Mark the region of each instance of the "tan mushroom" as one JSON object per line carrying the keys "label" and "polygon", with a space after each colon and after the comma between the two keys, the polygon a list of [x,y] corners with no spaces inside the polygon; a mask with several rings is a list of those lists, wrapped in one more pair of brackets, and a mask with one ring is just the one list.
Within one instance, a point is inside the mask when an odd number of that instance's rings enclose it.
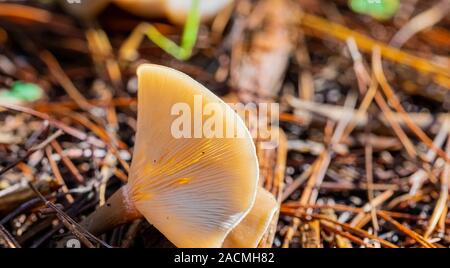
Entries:
{"label": "tan mushroom", "polygon": [[255,203],[250,211],[247,215],[228,235],[224,242],[223,247],[228,248],[256,248],[269,226],[275,214],[279,208],[279,206],[273,195],[263,188],[259,187],[256,198]]}
{"label": "tan mushroom", "polygon": [[[113,227],[143,216],[178,247],[220,247],[228,233],[246,216],[253,204],[256,196],[259,171],[255,147],[249,133],[240,117],[226,104],[206,88],[185,74],[166,67],[155,65],[142,65],[138,70],[139,89],[138,94],[138,109],[137,130],[133,158],[128,183],[112,196],[106,203],[87,218],[82,224],[91,232],[99,234]],[[213,114],[201,116],[202,121],[224,122],[224,130],[228,130],[234,126],[241,135],[233,138],[228,137],[179,137],[178,128],[174,126],[174,121],[181,118],[192,119],[191,115],[174,114],[180,106],[197,113],[198,108],[207,108],[210,104],[219,109]],[[199,122],[194,122],[193,132]],[[184,129],[181,134],[189,134]]]}
{"label": "tan mushroom", "polygon": [[[121,8],[133,14],[148,18],[161,18],[166,17],[173,23],[181,25],[184,24],[191,8],[192,0],[80,0],[80,4],[74,1],[60,0],[61,4],[74,15],[86,19],[90,19],[94,17],[104,9],[109,3],[113,2]],[[230,4],[234,0],[200,0],[199,7],[202,21],[206,21],[212,18],[224,8]]]}
{"label": "tan mushroom", "polygon": [[58,0],[64,8],[72,14],[80,18],[85,19],[92,19],[104,9],[112,0],[81,0],[77,1],[73,0],[72,1],[64,0]]}
{"label": "tan mushroom", "polygon": [[[154,18],[155,17],[167,17],[172,23],[179,24],[184,24],[191,8],[192,0],[143,0],[139,1],[133,0],[113,0],[116,4],[127,11],[139,16]],[[200,14],[203,21],[211,19],[213,17],[225,7],[230,4],[233,0],[200,0]]]}

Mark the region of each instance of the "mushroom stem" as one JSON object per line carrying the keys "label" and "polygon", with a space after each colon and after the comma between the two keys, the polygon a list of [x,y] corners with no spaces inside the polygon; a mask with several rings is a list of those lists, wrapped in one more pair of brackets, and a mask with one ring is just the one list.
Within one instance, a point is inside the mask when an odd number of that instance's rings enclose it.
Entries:
{"label": "mushroom stem", "polygon": [[60,0],[60,2],[64,8],[70,12],[72,14],[80,18],[90,20],[90,19],[94,19],[96,15],[102,11],[111,1],[112,0],[94,0],[96,1],[88,0],[82,0],[78,3],[73,3],[70,1],[64,0]]}
{"label": "mushroom stem", "polygon": [[81,222],[82,227],[83,227],[92,234],[97,235],[101,234],[118,226],[132,221],[139,218],[143,217],[136,209],[133,203],[129,197],[129,193],[127,184],[117,191],[108,199],[106,203],[91,214],[87,218]]}

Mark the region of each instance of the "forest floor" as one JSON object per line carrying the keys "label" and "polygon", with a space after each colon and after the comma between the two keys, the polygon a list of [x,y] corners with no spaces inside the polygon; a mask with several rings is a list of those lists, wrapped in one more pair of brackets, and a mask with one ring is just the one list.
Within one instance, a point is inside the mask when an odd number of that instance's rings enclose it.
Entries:
{"label": "forest floor", "polygon": [[[166,65],[188,74],[228,102],[274,102],[280,105],[279,123],[281,136],[278,148],[265,150],[256,139],[261,169],[261,184],[276,196],[281,208],[261,243],[260,247],[450,247],[449,181],[450,163],[450,118],[446,115],[450,105],[450,19],[447,6],[436,10],[435,6],[450,3],[446,1],[404,0],[394,18],[382,21],[351,11],[346,1],[288,0],[241,0],[222,12],[208,25],[202,25],[192,57],[186,61],[175,60],[146,38],[140,46],[137,60],[122,62],[118,51],[131,30],[143,20],[111,5],[91,23],[70,16],[56,5],[26,1],[14,5],[13,13],[8,10],[10,3],[0,3],[0,91],[18,87],[17,80],[42,88],[44,94],[36,100],[19,103],[0,102],[0,247],[64,247],[61,240],[68,232],[85,239],[90,236],[74,224],[91,212],[126,181],[132,156],[136,123],[137,65],[148,62]],[[101,243],[92,239],[86,246],[141,247],[171,247],[170,242],[146,221],[138,220],[100,236]],[[182,29],[162,19],[151,21],[164,35],[179,41]]]}

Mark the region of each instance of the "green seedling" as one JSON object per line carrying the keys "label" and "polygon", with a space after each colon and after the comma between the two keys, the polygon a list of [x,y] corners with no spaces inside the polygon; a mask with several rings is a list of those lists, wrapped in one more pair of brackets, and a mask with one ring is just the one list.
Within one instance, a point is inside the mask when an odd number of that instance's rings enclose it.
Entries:
{"label": "green seedling", "polygon": [[160,33],[155,27],[150,27],[146,34],[148,38],[152,41],[167,53],[180,60],[186,60],[190,58],[197,39],[198,32],[200,23],[200,11],[199,0],[193,0],[191,9],[188,15],[186,23],[182,35],[181,46],[179,46],[174,42]]}
{"label": "green seedling", "polygon": [[7,100],[9,100],[13,102],[32,102],[40,99],[44,94],[43,90],[38,85],[31,83],[19,82],[15,82],[12,86],[10,90],[0,93],[0,99]]}
{"label": "green seedling", "polygon": [[400,5],[399,0],[350,0],[349,3],[350,8],[355,12],[369,15],[376,19],[381,20],[387,20],[391,18],[395,15]]}
{"label": "green seedling", "polygon": [[131,61],[137,59],[137,50],[144,36],[148,38],[167,53],[179,60],[187,60],[191,57],[196,41],[201,19],[200,10],[200,4],[199,0],[193,0],[191,8],[189,11],[183,31],[182,36],[181,45],[179,45],[165,36],[154,26],[145,22],[138,25],[128,39],[125,41],[120,50],[120,57],[122,60]]}

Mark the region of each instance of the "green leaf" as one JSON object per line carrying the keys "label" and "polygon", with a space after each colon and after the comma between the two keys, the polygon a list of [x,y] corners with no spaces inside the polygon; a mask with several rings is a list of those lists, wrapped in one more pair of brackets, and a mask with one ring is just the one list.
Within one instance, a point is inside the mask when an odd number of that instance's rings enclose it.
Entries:
{"label": "green leaf", "polygon": [[188,15],[188,17],[185,25],[181,44],[182,48],[188,51],[190,51],[190,55],[191,54],[196,42],[199,28],[200,24],[200,5],[199,0],[193,0],[191,9]]}
{"label": "green leaf", "polygon": [[160,33],[155,27],[151,26],[146,33],[147,37],[153,42],[167,53],[180,60],[186,60],[190,58],[192,54],[193,49],[197,40],[198,31],[200,26],[200,11],[199,0],[192,0],[192,6],[188,15],[186,23],[182,35],[181,46],[179,46],[174,42]]}
{"label": "green leaf", "polygon": [[377,19],[381,20],[385,20],[389,19],[394,16],[400,6],[400,0],[349,0],[349,5],[351,9],[355,12],[369,15]]}
{"label": "green leaf", "polygon": [[31,102],[35,101],[39,99],[44,95],[44,91],[38,85],[31,83],[19,82],[15,82],[9,91],[6,91],[1,94],[0,95],[1,98],[6,99],[4,98],[9,99],[12,101],[17,101],[21,102],[23,101],[27,102]]}

